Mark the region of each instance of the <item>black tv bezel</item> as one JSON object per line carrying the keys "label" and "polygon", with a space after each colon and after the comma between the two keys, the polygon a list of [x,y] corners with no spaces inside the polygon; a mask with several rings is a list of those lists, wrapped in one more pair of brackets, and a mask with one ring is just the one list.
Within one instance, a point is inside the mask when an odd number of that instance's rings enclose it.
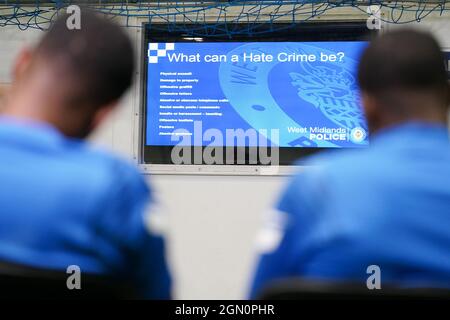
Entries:
{"label": "black tv bezel", "polygon": [[[194,24],[196,23],[179,25],[162,23],[143,25],[144,34],[142,38],[141,61],[141,98],[140,102],[141,112],[139,141],[140,164],[170,165],[174,164],[171,158],[172,146],[152,146],[146,144],[147,116],[147,94],[148,68],[146,58],[146,53],[149,42],[193,42],[183,38],[190,37],[198,37],[207,38],[202,42],[300,42],[323,41],[369,41],[376,34],[375,30],[368,29],[365,21],[321,22],[283,23],[271,24],[267,23],[249,23],[221,24],[219,29],[217,23]],[[279,165],[288,166],[292,164],[303,157],[326,150],[331,151],[341,150],[334,148],[281,147],[279,147]],[[237,156],[237,147],[223,147],[224,156],[231,151]],[[246,155],[246,163],[239,164],[234,161],[232,165],[264,165],[258,159],[257,163],[249,163]],[[245,147],[245,154],[249,155],[252,147]],[[191,165],[207,165],[203,162],[196,164],[192,158]],[[192,147],[192,151],[196,149],[206,147]],[[223,164],[227,165],[225,158]],[[228,30],[226,34],[223,29]]]}

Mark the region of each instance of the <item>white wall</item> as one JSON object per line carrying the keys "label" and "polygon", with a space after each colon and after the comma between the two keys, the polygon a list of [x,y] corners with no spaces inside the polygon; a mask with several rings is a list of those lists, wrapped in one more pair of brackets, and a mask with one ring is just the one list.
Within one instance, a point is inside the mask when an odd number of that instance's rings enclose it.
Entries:
{"label": "white wall", "polygon": [[[175,292],[177,298],[188,299],[237,299],[245,297],[254,261],[253,248],[253,240],[258,229],[261,214],[271,206],[277,196],[284,181],[282,177],[252,176],[217,176],[157,175],[149,178],[160,199],[167,207],[170,214],[169,249],[171,264],[176,281]],[[128,157],[133,157],[133,133],[135,100],[139,97],[137,88],[133,88],[124,100],[121,108],[112,118],[96,135],[94,141]],[[9,72],[14,56],[21,46],[34,42],[40,31],[20,31],[13,27],[0,28],[0,82],[10,81]],[[420,25],[432,30],[439,38],[443,46],[450,48],[450,22],[448,17],[426,19]],[[134,41],[139,45],[139,34],[133,31]]]}
{"label": "white wall", "polygon": [[259,225],[260,214],[271,206],[281,184],[281,179],[274,177],[210,176],[155,176],[152,180],[172,214],[170,226],[171,244],[174,270],[177,278],[177,294],[179,298],[194,299],[231,299],[244,298],[253,262],[253,241]]}

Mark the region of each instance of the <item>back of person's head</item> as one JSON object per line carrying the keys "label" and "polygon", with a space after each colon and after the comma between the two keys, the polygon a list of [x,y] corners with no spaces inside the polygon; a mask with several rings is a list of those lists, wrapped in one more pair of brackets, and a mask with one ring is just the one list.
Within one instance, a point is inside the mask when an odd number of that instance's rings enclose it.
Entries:
{"label": "back of person's head", "polygon": [[88,10],[81,10],[81,29],[70,30],[67,25],[67,16],[65,15],[57,20],[38,45],[35,52],[37,56],[47,60],[61,63],[67,70],[69,79],[73,81],[71,96],[67,103],[86,104],[96,107],[104,105],[118,99],[127,90],[131,83],[134,63],[132,46],[129,39],[125,33],[119,26]]}
{"label": "back of person's head", "polygon": [[432,36],[424,32],[405,29],[389,32],[373,40],[363,54],[360,62],[358,76],[364,106],[369,125],[372,131],[388,126],[410,121],[445,122],[447,118],[447,110],[450,100],[449,88],[443,55],[437,42]]}
{"label": "back of person's head", "polygon": [[[19,58],[15,68],[15,74],[21,90],[17,90],[16,98],[28,96],[28,100],[34,104],[35,114],[39,111],[44,121],[51,122],[68,136],[84,137],[97,126],[98,118],[104,118],[105,111],[113,108],[132,82],[134,67],[134,55],[132,45],[125,31],[110,20],[87,9],[81,9],[80,29],[70,29],[67,23],[69,16],[65,14],[59,17],[45,34],[35,48]],[[41,93],[46,90],[45,96]]]}

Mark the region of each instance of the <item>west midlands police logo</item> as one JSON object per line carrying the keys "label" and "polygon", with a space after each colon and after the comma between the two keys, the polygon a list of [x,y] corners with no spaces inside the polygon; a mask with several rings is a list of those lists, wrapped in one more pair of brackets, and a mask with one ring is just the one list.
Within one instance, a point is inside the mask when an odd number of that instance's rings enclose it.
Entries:
{"label": "west midlands police logo", "polygon": [[358,143],[356,144],[362,143],[365,139],[367,135],[366,130],[360,127],[355,127],[357,128],[353,128],[350,133],[350,140],[354,143]]}
{"label": "west midlands police logo", "polygon": [[[221,63],[219,70],[220,84],[223,92],[236,112],[252,127],[258,130],[263,129],[269,132],[280,129],[280,122],[285,128],[294,127],[302,127],[306,125],[283,110],[272,94],[269,84],[270,75],[274,69],[280,62],[276,58],[271,62],[250,64],[242,60],[243,55],[251,52],[270,54],[275,57],[281,52],[292,53],[308,53],[320,57],[321,53],[328,54],[335,54],[335,53],[319,46],[308,45],[301,43],[289,43],[281,47],[272,43],[263,43],[257,42],[238,46],[229,52],[227,56],[237,55],[241,57],[241,61],[234,63]],[[360,100],[352,73],[357,67],[357,62],[350,58],[347,58],[343,61],[332,65],[323,63],[312,66],[305,62],[296,63],[297,72],[286,72],[287,79],[298,89],[298,96],[320,110],[323,115],[340,126],[346,128],[348,132],[357,127],[366,128],[365,120],[359,105]],[[280,135],[277,144],[281,146],[304,147],[337,147],[341,145],[337,142],[328,140],[314,141],[310,139],[309,132],[299,131]]]}
{"label": "west midlands police logo", "polygon": [[148,53],[149,63],[152,64],[158,63],[160,57],[166,57],[168,51],[172,51],[176,48],[174,43],[150,43],[149,46]]}
{"label": "west midlands police logo", "polygon": [[355,85],[355,80],[352,74],[343,68],[332,68],[325,66],[312,66],[308,63],[301,63],[302,73],[289,73],[292,80],[292,85],[298,88],[298,94],[302,99],[311,103],[316,107],[329,119],[340,126],[351,129],[358,127],[361,129],[365,126],[365,121],[363,113],[359,105],[360,99],[358,92]]}

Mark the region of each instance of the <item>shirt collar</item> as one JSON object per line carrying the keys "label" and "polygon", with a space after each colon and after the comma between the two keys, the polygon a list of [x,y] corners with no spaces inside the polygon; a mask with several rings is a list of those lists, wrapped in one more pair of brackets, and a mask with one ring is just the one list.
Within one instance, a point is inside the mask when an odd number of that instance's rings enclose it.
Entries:
{"label": "shirt collar", "polygon": [[6,129],[15,133],[19,136],[30,135],[30,138],[36,138],[40,140],[45,140],[49,142],[57,142],[63,140],[64,136],[53,126],[47,123],[27,119],[23,119],[15,117],[5,116],[0,116],[0,129]]}

